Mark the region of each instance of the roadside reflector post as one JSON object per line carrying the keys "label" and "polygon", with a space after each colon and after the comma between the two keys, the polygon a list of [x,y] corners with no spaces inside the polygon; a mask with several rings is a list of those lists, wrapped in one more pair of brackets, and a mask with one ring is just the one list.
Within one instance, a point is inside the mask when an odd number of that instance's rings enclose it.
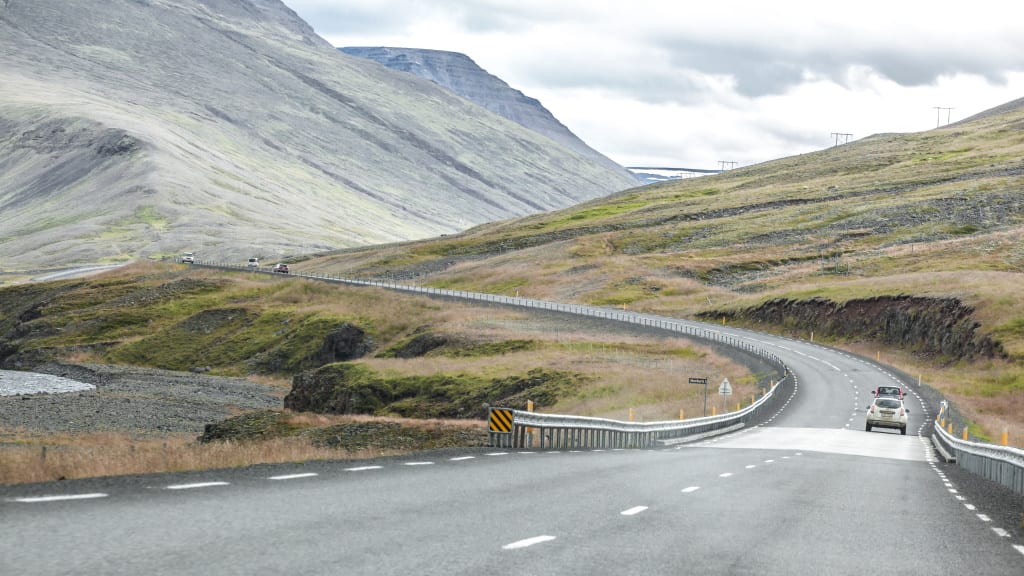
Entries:
{"label": "roadside reflector post", "polygon": [[717,414],[717,407],[718,406],[714,405],[712,407],[712,416],[716,416]]}
{"label": "roadside reflector post", "polygon": [[947,432],[950,434],[953,434],[953,424],[951,420],[948,424],[947,428]]}
{"label": "roadside reflector post", "polygon": [[968,431],[969,429],[966,425],[963,429],[962,434],[962,439],[966,441],[967,439],[968,441]]}
{"label": "roadside reflector post", "polygon": [[681,408],[679,412],[679,420],[685,420],[685,414],[684,409]]}
{"label": "roadside reflector post", "polygon": [[1008,446],[1008,429],[1004,427],[1004,431],[1002,433],[1001,437],[1001,441],[1000,441],[1002,446]]}
{"label": "roadside reflector post", "polygon": [[629,421],[632,422],[634,421],[634,410],[633,408],[629,408]]}
{"label": "roadside reflector post", "polygon": [[[533,447],[533,427],[526,427],[526,441],[528,449]],[[527,402],[527,412],[534,412],[534,405],[533,401],[528,399]]]}

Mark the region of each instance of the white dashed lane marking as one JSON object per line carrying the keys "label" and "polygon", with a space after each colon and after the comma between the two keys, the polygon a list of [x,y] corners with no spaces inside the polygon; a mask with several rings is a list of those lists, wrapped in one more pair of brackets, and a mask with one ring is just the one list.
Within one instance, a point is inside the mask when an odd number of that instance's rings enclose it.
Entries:
{"label": "white dashed lane marking", "polygon": [[690,486],[692,487],[688,487],[681,490],[682,493],[691,493],[700,489],[700,487],[696,486]]}
{"label": "white dashed lane marking", "polygon": [[502,546],[502,549],[506,550],[510,550],[524,548],[557,539],[555,536],[543,535],[518,541]]}
{"label": "white dashed lane marking", "polygon": [[13,498],[13,500],[17,502],[28,503],[36,503],[62,501],[90,499],[103,498],[109,495],[105,493],[90,493],[86,494],[62,495]]}
{"label": "white dashed lane marking", "polygon": [[314,477],[318,475],[317,473],[299,473],[295,474],[274,476],[267,478],[270,480],[287,480],[298,479],[303,478]]}
{"label": "white dashed lane marking", "polygon": [[361,466],[363,467],[344,468],[345,471],[355,472],[381,469],[383,466]]}
{"label": "white dashed lane marking", "polygon": [[207,487],[228,486],[229,482],[215,481],[213,482],[209,482],[185,484],[170,485],[165,487],[168,490],[182,490],[203,488]]}
{"label": "white dashed lane marking", "polygon": [[648,506],[637,506],[621,512],[620,514],[626,516],[630,516],[638,514],[648,509]]}

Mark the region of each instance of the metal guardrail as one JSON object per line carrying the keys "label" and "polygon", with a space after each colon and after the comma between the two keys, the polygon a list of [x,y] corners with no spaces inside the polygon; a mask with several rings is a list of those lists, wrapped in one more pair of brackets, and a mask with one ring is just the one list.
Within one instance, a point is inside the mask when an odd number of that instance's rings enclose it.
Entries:
{"label": "metal guardrail", "polygon": [[673,443],[682,439],[699,437],[731,431],[739,428],[766,407],[785,380],[776,383],[759,399],[749,406],[739,411],[721,415],[683,420],[647,422],[628,422],[599,418],[551,414],[514,410],[512,432],[507,434],[491,432],[491,442],[493,446],[516,448],[559,449],[574,448],[646,448]]}
{"label": "metal guardrail", "polygon": [[[406,285],[396,283],[350,279],[338,276],[291,272],[290,276],[361,286],[371,286],[394,290],[594,317],[660,329],[722,344],[761,357],[776,368],[782,376],[761,398],[742,410],[721,415],[683,420],[641,423],[575,416],[547,414],[513,410],[513,431],[509,433],[490,433],[492,445],[502,447],[552,449],[574,447],[615,448],[647,447],[681,438],[721,433],[740,427],[763,409],[790,375],[789,369],[778,355],[703,323],[586,305],[570,304],[516,297]],[[197,260],[193,265],[275,274],[270,268],[202,261]],[[537,437],[533,436],[533,428],[537,428]]]}
{"label": "metal guardrail", "polygon": [[968,471],[1001,484],[1019,494],[1024,495],[1024,451],[1013,447],[968,441],[955,437],[937,423],[933,427],[933,435],[954,458],[957,464]]}

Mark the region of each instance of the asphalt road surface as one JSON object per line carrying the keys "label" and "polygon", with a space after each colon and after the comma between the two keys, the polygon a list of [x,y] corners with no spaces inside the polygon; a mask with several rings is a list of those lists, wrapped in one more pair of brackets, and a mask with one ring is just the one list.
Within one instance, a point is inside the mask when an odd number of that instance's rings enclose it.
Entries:
{"label": "asphalt road surface", "polygon": [[919,434],[930,426],[935,410],[913,392],[907,400],[912,412],[906,437],[893,430],[864,431],[864,409],[875,386],[894,383],[893,377],[872,363],[815,345],[740,331],[731,332],[773,350],[792,367],[798,382],[766,424],[696,443],[653,450],[596,450],[549,452],[466,450],[360,462],[322,462],[184,474],[113,478],[0,488],[0,574],[62,574],[518,574],[543,575],[660,574],[1024,574],[1024,543],[1020,527],[1003,522],[998,497],[978,500],[974,478],[935,460],[928,440]]}

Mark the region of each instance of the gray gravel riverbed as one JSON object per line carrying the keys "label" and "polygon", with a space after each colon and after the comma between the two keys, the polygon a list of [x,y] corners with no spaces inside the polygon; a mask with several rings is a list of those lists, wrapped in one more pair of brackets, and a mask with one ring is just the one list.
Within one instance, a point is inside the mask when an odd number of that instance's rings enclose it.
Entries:
{"label": "gray gravel riverbed", "polygon": [[[29,433],[72,432],[126,432],[142,436],[186,432],[200,434],[206,424],[216,422],[241,412],[257,409],[282,408],[285,389],[261,384],[242,378],[220,377],[194,373],[111,365],[50,363],[36,368],[35,374],[25,373],[24,378],[40,384],[46,380],[39,375],[51,375],[89,385],[94,388],[74,392],[0,395],[0,428],[8,430],[19,429]],[[17,373],[4,372],[4,387],[12,389],[25,389],[25,383],[17,384]]]}

